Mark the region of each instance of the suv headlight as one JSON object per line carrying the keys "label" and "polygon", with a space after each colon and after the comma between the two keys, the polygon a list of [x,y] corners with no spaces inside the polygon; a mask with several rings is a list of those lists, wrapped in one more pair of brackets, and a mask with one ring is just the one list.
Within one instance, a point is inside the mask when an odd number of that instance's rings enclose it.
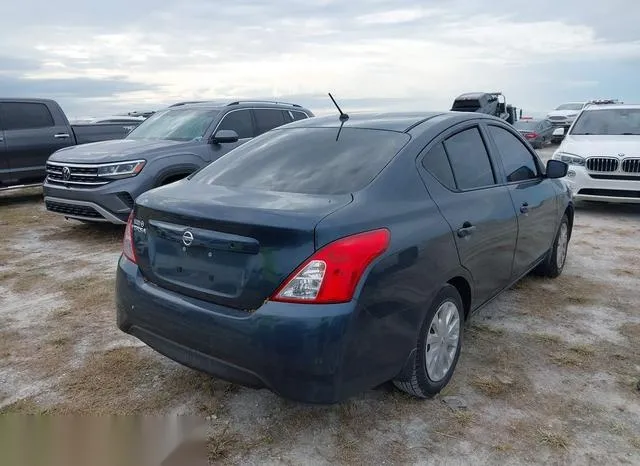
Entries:
{"label": "suv headlight", "polygon": [[573,154],[559,151],[554,154],[553,159],[560,160],[570,165],[574,165],[583,166],[585,165],[585,160],[583,157]]}
{"label": "suv headlight", "polygon": [[98,168],[98,176],[102,177],[115,179],[132,177],[137,175],[143,168],[146,162],[145,160],[139,160],[135,161],[120,162],[116,163],[103,165]]}

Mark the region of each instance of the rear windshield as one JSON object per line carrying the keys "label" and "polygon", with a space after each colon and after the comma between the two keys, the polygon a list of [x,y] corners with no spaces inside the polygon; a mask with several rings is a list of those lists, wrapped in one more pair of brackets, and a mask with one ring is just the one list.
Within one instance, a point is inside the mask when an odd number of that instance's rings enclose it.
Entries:
{"label": "rear windshield", "polygon": [[520,120],[514,123],[514,127],[517,129],[531,129],[535,128],[539,124],[539,120]]}
{"label": "rear windshield", "polygon": [[181,141],[187,141],[196,140],[202,138],[214,119],[219,114],[219,110],[205,109],[195,109],[172,109],[158,112],[143,122],[127,135],[126,139],[155,139]]}
{"label": "rear windshield", "polygon": [[563,104],[557,107],[555,110],[580,110],[582,109],[584,105],[580,103],[570,103],[566,104]]}
{"label": "rear windshield", "polygon": [[640,109],[634,108],[627,108],[623,109],[604,109],[584,111],[577,120],[571,130],[571,134],[576,135],[640,135]]}
{"label": "rear windshield", "polygon": [[199,183],[269,191],[311,194],[343,194],[358,191],[370,183],[410,139],[409,135],[397,132],[350,128],[343,128],[338,135],[338,128],[289,128],[272,130],[238,147],[195,174],[192,180]]}

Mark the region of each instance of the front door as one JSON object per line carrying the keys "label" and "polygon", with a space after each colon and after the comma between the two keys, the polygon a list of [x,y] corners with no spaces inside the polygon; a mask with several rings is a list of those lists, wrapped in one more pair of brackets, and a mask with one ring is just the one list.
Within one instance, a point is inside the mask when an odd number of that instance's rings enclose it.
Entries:
{"label": "front door", "polygon": [[474,306],[483,303],[509,284],[512,276],[512,265],[517,235],[515,213],[507,187],[498,185],[494,166],[478,127],[464,127],[446,135],[442,141],[430,148],[422,160],[422,164],[426,171],[438,181],[429,183],[429,192],[452,229],[461,263],[473,276]]}
{"label": "front door", "polygon": [[558,212],[557,193],[553,181],[543,177],[541,163],[538,157],[528,149],[527,145],[509,129],[498,125],[488,124],[487,129],[496,151],[500,156],[508,188],[518,220],[518,237],[513,267],[514,279],[526,273],[538,260],[544,256],[551,247],[554,240],[559,216]]}
{"label": "front door", "polygon": [[33,183],[43,181],[45,176],[45,164],[50,155],[57,150],[73,144],[73,135],[69,133],[70,129],[65,125],[57,125],[47,106],[43,103],[27,102],[5,102],[0,104],[0,116],[4,129],[4,140],[12,181],[18,183]]}
{"label": "front door", "polygon": [[211,161],[214,161],[240,145],[248,141],[256,135],[252,114],[250,109],[233,110],[224,115],[222,119],[214,130],[213,134],[220,130],[233,130],[238,134],[239,140],[234,143],[228,143],[211,145],[212,154],[211,155]]}

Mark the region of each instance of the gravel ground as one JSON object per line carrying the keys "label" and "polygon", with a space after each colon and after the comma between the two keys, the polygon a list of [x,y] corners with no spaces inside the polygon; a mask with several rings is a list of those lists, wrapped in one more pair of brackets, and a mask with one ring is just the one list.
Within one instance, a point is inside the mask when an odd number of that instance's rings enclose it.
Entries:
{"label": "gravel ground", "polygon": [[[6,239],[0,254],[0,413],[52,413],[196,415],[207,422],[209,461],[222,464],[470,464],[640,464],[640,292],[640,241],[637,236],[640,221],[640,207],[579,204],[565,272],[556,280],[526,278],[471,319],[458,369],[449,387],[432,401],[413,400],[385,384],[335,407],[310,407],[282,400],[270,392],[234,386],[179,366],[117,330],[114,316],[113,293],[115,265],[119,254],[122,228],[85,225],[61,219],[45,212],[38,190],[0,194],[0,235]],[[543,158],[550,157],[551,148],[540,151]]]}

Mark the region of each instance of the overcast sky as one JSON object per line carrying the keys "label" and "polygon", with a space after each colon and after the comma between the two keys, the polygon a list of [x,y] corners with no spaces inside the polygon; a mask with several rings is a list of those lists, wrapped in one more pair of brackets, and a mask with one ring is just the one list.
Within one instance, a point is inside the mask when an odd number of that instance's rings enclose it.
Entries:
{"label": "overcast sky", "polygon": [[604,97],[640,102],[640,26],[640,0],[581,1],[577,0],[441,0],[290,0],[251,1],[181,0],[115,0],[90,2],[81,0],[20,0],[3,4],[0,39],[0,94],[7,96],[49,97],[57,99],[72,117],[97,116],[122,111],[151,109],[180,100],[233,97],[286,99],[304,104],[319,114],[328,110],[327,90],[333,92],[346,110],[409,110],[448,109],[455,95],[470,91],[503,91],[510,102],[530,112],[542,112],[565,101]]}

